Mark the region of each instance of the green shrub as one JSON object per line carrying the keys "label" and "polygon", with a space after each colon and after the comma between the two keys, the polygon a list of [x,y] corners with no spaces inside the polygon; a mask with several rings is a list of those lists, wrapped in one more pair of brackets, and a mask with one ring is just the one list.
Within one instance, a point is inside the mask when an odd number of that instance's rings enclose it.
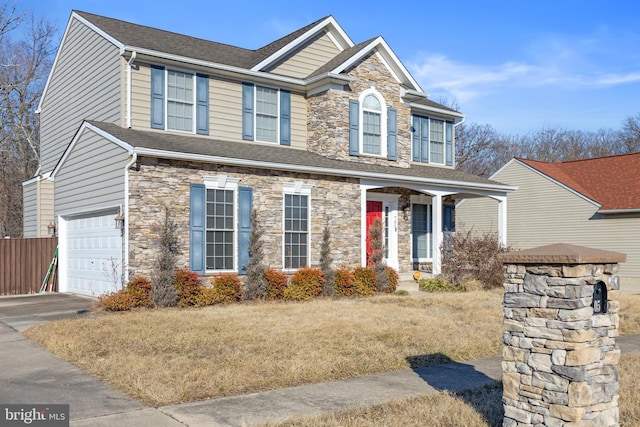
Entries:
{"label": "green shrub", "polygon": [[435,278],[429,279],[424,278],[419,280],[418,284],[421,291],[428,292],[450,292],[461,291],[460,287],[457,286],[446,281],[443,275],[441,275]]}
{"label": "green shrub", "polygon": [[320,269],[307,267],[303,267],[294,274],[291,279],[288,287],[284,289],[284,300],[309,300],[318,297],[322,292],[325,280],[322,272]]}
{"label": "green shrub", "polygon": [[187,269],[181,269],[176,272],[174,286],[178,293],[179,301],[178,305],[182,307],[195,305],[196,298],[200,293],[203,288],[200,275]]}
{"label": "green shrub", "polygon": [[376,272],[373,268],[369,267],[356,267],[353,272],[354,278],[354,286],[355,294],[362,296],[369,296],[375,294],[378,286],[378,280],[377,282]]}
{"label": "green shrub", "polygon": [[355,282],[355,278],[352,272],[345,268],[339,268],[334,276],[334,280],[335,296],[345,296],[347,297],[356,295]]}
{"label": "green shrub", "polygon": [[288,276],[284,273],[271,268],[267,268],[264,273],[264,278],[266,282],[266,294],[265,296],[267,300],[283,299],[284,295],[284,291],[288,284]]}
{"label": "green shrub", "polygon": [[213,278],[212,281],[213,287],[223,302],[231,302],[240,301],[242,298],[242,284],[239,276],[235,273],[223,273]]}
{"label": "green shrub", "polygon": [[135,297],[127,292],[123,289],[116,292],[106,294],[98,297],[99,306],[104,309],[110,311],[124,311],[131,310],[135,305]]}
{"label": "green shrub", "polygon": [[132,299],[133,306],[131,308],[138,307],[153,308],[153,303],[151,299],[151,294],[153,289],[151,281],[149,278],[142,276],[138,276],[128,281],[125,290],[126,293],[132,296],[133,300]]}

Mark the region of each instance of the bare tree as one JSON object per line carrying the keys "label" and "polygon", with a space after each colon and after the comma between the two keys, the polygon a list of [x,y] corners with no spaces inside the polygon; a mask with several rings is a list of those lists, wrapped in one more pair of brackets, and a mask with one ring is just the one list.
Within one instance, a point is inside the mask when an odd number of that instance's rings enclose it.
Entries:
{"label": "bare tree", "polygon": [[[33,176],[39,164],[39,120],[35,112],[51,66],[51,61],[54,50],[53,40],[55,33],[54,27],[43,18],[37,19],[31,14],[17,12],[15,6],[6,1],[0,8],[0,120],[2,124],[0,131],[0,235],[18,236],[22,234],[22,182]],[[19,30],[21,35],[17,38],[12,38]]]}
{"label": "bare tree", "polygon": [[640,112],[635,116],[630,116],[625,119],[623,123],[622,129],[620,132],[620,138],[624,147],[624,150],[629,153],[634,152],[640,152]]}

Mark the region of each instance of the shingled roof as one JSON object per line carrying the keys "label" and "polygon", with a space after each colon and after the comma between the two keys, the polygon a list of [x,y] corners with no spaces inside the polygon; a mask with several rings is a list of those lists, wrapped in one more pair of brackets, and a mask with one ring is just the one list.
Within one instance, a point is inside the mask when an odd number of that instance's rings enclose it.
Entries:
{"label": "shingled roof", "polygon": [[345,171],[351,176],[378,174],[380,178],[398,177],[398,179],[417,179],[432,183],[442,182],[481,187],[489,186],[508,191],[511,187],[496,181],[462,172],[454,169],[414,164],[407,168],[368,164],[331,159],[308,151],[268,144],[246,142],[222,141],[193,136],[127,129],[114,124],[88,120],[88,123],[136,149],[153,150],[164,153],[169,157],[170,153],[226,159],[231,162],[243,163],[250,162],[273,165],[274,170],[278,167],[294,167],[301,171],[315,169],[321,169],[335,176],[345,176]]}
{"label": "shingled roof", "polygon": [[640,169],[640,153],[635,153],[597,158],[553,163],[517,158],[517,160],[594,201],[601,205],[600,211],[610,211],[640,209],[640,180],[638,176]]}
{"label": "shingled roof", "polygon": [[230,45],[211,41],[111,18],[75,10],[76,14],[85,19],[115,39],[127,46],[147,49],[173,55],[226,65],[249,69],[274,53],[328,17],[322,18],[256,50],[251,50]]}

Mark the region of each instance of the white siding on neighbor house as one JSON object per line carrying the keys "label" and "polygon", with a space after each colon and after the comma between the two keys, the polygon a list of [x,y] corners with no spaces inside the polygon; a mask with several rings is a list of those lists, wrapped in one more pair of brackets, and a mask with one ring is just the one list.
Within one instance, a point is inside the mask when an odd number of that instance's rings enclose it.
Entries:
{"label": "white siding on neighbor house", "polygon": [[124,205],[124,169],[128,159],[128,154],[125,150],[87,129],[83,133],[61,168],[55,176],[55,202],[56,216],[74,213],[94,211]]}
{"label": "white siding on neighbor house", "polygon": [[[508,244],[517,249],[526,249],[556,243],[566,243],[625,253],[628,261],[621,264],[619,276],[626,278],[640,278],[640,245],[637,238],[640,228],[640,215],[630,216],[604,216],[596,214],[597,206],[547,178],[514,161],[492,178],[506,184],[518,186],[518,190],[507,196],[507,226]],[[497,209],[486,199],[467,200],[456,209],[456,220],[464,223],[466,229],[472,228],[483,230],[497,223]],[[475,218],[479,218],[478,227],[475,227]]]}
{"label": "white siding on neighbor house", "polygon": [[38,233],[37,226],[38,222],[37,201],[37,180],[34,179],[23,186],[23,237],[38,237]]}
{"label": "white siding on neighbor house", "polygon": [[78,21],[73,19],[62,49],[58,54],[56,66],[52,71],[48,88],[41,105],[40,121],[41,159],[43,173],[51,171],[54,167],[84,119],[90,119],[121,124],[122,119],[121,112],[122,70],[119,49]]}
{"label": "white siding on neighbor house", "polygon": [[304,78],[308,76],[340,53],[340,49],[336,45],[331,39],[329,35],[325,33],[298,51],[271,70],[272,73],[284,75],[296,78]]}

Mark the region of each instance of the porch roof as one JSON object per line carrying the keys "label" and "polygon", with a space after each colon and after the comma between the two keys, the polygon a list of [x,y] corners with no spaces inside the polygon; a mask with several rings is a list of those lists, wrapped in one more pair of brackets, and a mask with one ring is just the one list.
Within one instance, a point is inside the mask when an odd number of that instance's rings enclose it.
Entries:
{"label": "porch roof", "polygon": [[333,159],[304,150],[262,143],[229,141],[216,140],[202,137],[161,132],[126,129],[114,124],[94,121],[87,121],[86,123],[127,145],[131,147],[131,151],[142,155],[205,162],[220,162],[233,165],[280,170],[291,170],[310,173],[361,178],[411,182],[421,184],[456,186],[465,189],[478,189],[503,192],[516,190],[515,188],[492,180],[453,169],[414,163],[407,168],[382,165],[367,164],[359,162]]}

